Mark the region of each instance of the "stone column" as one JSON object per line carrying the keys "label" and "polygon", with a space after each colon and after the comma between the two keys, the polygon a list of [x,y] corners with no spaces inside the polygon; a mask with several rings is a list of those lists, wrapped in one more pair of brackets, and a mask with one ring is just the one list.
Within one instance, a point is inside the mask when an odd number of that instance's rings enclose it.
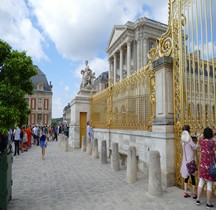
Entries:
{"label": "stone column", "polygon": [[69,137],[65,136],[64,143],[64,148],[63,148],[65,152],[68,152],[69,151],[68,138]]}
{"label": "stone column", "polygon": [[137,68],[137,44],[134,39],[133,44],[133,66],[136,72]]}
{"label": "stone column", "polygon": [[114,71],[113,80],[114,84],[116,84],[116,80],[117,70],[117,64],[116,66],[117,62],[116,52],[114,55]]}
{"label": "stone column", "polygon": [[148,44],[147,38],[144,38],[143,43],[143,53],[144,51],[143,56],[143,65],[142,66],[146,65],[147,63],[147,56],[148,48],[147,44]]}
{"label": "stone column", "polygon": [[112,66],[111,62],[111,58],[110,57],[108,61],[109,63],[109,73],[108,77],[111,78]]}
{"label": "stone column", "polygon": [[91,155],[92,155],[92,147],[91,138],[87,138],[87,145],[86,154]]}
{"label": "stone column", "polygon": [[95,138],[93,140],[93,148],[92,155],[94,159],[98,159],[99,158],[98,153],[98,140],[99,139]]}
{"label": "stone column", "polygon": [[86,136],[82,136],[82,152],[86,152]]}
{"label": "stone column", "polygon": [[157,151],[150,151],[150,156],[149,173],[148,191],[148,192],[150,195],[157,196],[161,196],[162,194],[162,189],[161,174],[160,157],[160,153]]}
{"label": "stone column", "polygon": [[111,162],[111,166],[114,171],[118,171],[120,169],[120,165],[119,154],[118,144],[117,142],[113,142],[112,145],[112,151]]}
{"label": "stone column", "polygon": [[143,45],[143,41],[142,36],[141,34],[140,43],[140,68],[144,67],[143,66],[144,54]]}
{"label": "stone column", "polygon": [[141,54],[140,50],[141,50],[140,42],[140,38],[136,38],[137,46],[137,70],[141,68],[141,62],[140,64],[141,60]]}
{"label": "stone column", "polygon": [[131,74],[131,43],[129,40],[127,43],[127,76],[130,76]]}
{"label": "stone column", "polygon": [[123,76],[123,49],[121,46],[120,51],[120,82],[122,80]]}
{"label": "stone column", "polygon": [[107,147],[106,140],[102,140],[101,145],[101,158],[100,156],[101,162],[102,164],[106,164],[107,162]]}
{"label": "stone column", "polygon": [[136,154],[136,150],[135,146],[131,146],[128,148],[127,159],[127,169],[126,176],[127,182],[132,183],[137,181],[137,165]]}
{"label": "stone column", "polygon": [[163,186],[169,187],[175,184],[175,157],[174,126],[174,113],[173,78],[173,61],[171,57],[163,57],[153,62],[152,67],[155,72],[155,91],[156,99],[155,97],[156,105],[156,114],[155,112],[156,118],[152,124],[152,140],[157,142],[158,146],[157,147],[160,153],[161,157],[161,166],[162,180]]}

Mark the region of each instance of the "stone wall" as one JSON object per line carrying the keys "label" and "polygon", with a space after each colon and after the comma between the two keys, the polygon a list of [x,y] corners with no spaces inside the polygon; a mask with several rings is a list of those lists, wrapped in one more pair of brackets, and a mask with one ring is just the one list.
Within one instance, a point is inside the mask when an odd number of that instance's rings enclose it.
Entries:
{"label": "stone wall", "polygon": [[149,159],[150,151],[155,150],[159,151],[161,158],[161,166],[162,182],[164,186],[173,186],[175,182],[174,163],[175,165],[174,152],[174,139],[173,128],[171,125],[166,132],[166,133],[158,131],[149,132],[147,131],[122,130],[97,129],[93,129],[94,133],[94,138],[98,138],[99,154],[101,151],[101,141],[106,139],[107,143],[107,148],[111,147],[112,142],[118,142],[119,146],[119,152],[124,151],[126,154],[129,146],[136,146],[136,151],[138,155],[138,170],[143,172],[146,175],[148,175],[148,170],[150,161]]}

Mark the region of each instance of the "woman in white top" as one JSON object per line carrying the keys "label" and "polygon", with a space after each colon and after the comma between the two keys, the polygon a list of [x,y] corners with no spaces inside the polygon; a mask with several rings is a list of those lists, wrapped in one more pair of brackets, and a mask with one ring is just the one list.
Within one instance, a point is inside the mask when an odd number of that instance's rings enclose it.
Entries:
{"label": "woman in white top", "polygon": [[189,174],[186,164],[189,163],[194,160],[194,152],[197,148],[198,146],[198,142],[196,145],[193,141],[190,135],[190,126],[188,125],[184,125],[182,129],[183,130],[182,133],[181,137],[183,153],[182,156],[182,163],[180,172],[182,177],[184,178],[184,196],[185,198],[190,197],[192,196],[187,192],[189,176],[190,178],[191,176],[193,195],[193,199],[195,199],[197,198],[196,191],[196,187],[195,178],[194,174]]}

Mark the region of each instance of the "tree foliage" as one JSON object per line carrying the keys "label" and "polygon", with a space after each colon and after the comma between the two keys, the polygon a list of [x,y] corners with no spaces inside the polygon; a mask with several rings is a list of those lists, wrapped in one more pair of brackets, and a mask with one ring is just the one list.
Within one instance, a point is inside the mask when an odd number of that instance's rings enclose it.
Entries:
{"label": "tree foliage", "polygon": [[27,56],[25,51],[21,52],[12,49],[9,44],[0,39],[0,132],[6,133],[10,127],[12,129],[17,122],[21,126],[27,122],[28,115],[30,114],[30,110],[28,109],[27,102],[25,98],[26,94],[31,95],[33,91],[33,85],[30,79],[33,76],[37,74],[37,70],[33,64],[31,57]]}

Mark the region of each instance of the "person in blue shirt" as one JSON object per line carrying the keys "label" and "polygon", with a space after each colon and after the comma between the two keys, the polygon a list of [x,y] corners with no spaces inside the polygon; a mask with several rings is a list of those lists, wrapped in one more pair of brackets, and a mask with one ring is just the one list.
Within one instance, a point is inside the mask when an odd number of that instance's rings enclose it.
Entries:
{"label": "person in blue shirt", "polygon": [[45,144],[47,144],[46,139],[46,134],[43,132],[40,138],[40,145],[42,149],[42,159],[45,160],[45,149],[47,145]]}
{"label": "person in blue shirt", "polygon": [[93,131],[90,125],[90,123],[88,120],[87,125],[87,134],[88,138],[92,138],[93,136]]}

